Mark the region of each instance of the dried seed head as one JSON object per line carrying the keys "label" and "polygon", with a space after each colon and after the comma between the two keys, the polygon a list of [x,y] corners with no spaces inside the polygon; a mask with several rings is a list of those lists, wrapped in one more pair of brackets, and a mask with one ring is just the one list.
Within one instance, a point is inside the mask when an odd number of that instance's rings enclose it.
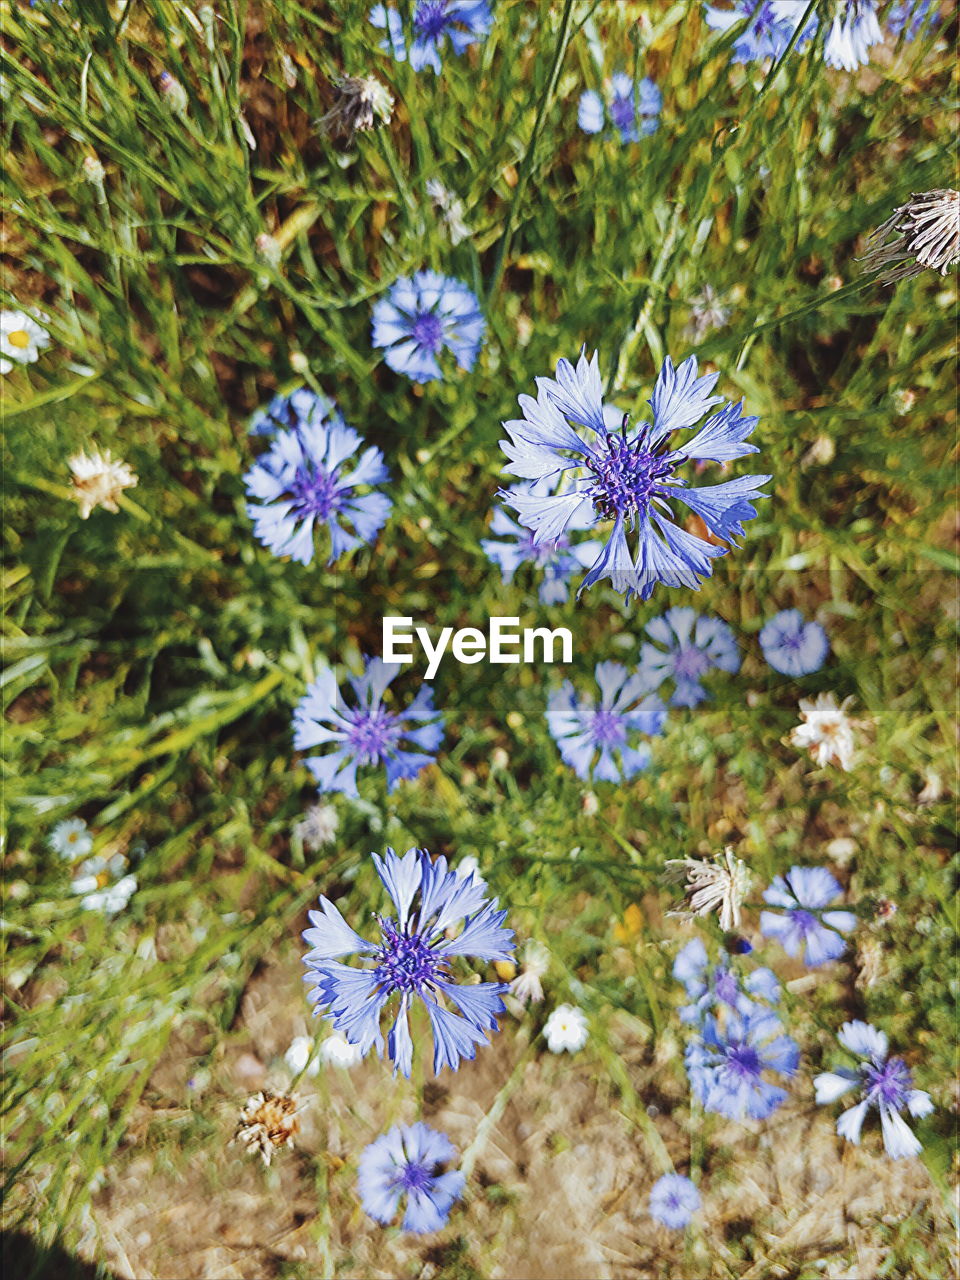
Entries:
{"label": "dried seed head", "polygon": [[880,282],[888,284],[920,275],[926,269],[935,270],[944,276],[960,259],[960,192],[950,189],[939,189],[925,193],[913,193],[909,202],[895,210],[892,216],[868,237],[866,251],[860,259],[865,271],[881,271]]}
{"label": "dried seed head", "polygon": [[248,1153],[259,1153],[265,1165],[269,1167],[273,1153],[284,1146],[293,1147],[293,1138],[299,1127],[296,1115],[296,1100],[288,1095],[262,1091],[248,1098],[244,1105],[231,1144],[237,1143],[243,1146]]}
{"label": "dried seed head", "polygon": [[384,122],[389,122],[395,101],[387,88],[373,76],[360,77],[346,76],[333,82],[334,101],[332,107],[317,123],[321,131],[333,136],[352,137],[355,132],[371,130],[378,118]]}
{"label": "dried seed head", "polygon": [[666,862],[669,879],[686,879],[685,890],[690,905],[686,908],[668,912],[668,915],[686,919],[707,916],[714,910],[718,911],[721,928],[727,932],[740,926],[742,902],[750,886],[752,877],[746,863],[734,856],[732,847],[727,846],[723,854],[712,860],[700,859],[671,859]]}
{"label": "dried seed head", "polygon": [[101,453],[94,448],[89,455],[82,452],[75,455],[68,460],[72,475],[74,494],[79,505],[81,518],[86,519],[98,505],[114,513],[118,512],[117,500],[123,490],[137,485],[138,479],[127,463],[113,459],[108,448]]}

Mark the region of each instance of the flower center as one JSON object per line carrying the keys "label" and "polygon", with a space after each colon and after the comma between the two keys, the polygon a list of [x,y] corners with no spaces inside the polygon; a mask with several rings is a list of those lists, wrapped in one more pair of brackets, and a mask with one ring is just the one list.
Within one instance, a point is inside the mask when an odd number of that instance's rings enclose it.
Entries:
{"label": "flower center", "polygon": [[615,97],[611,103],[609,109],[611,118],[616,128],[622,132],[631,130],[635,122],[635,111],[632,96]]}
{"label": "flower center", "polygon": [[30,343],[30,338],[27,331],[21,329],[12,331],[7,334],[8,343],[13,346],[20,349],[25,349],[29,347]]}
{"label": "flower center", "polygon": [[291,486],[291,494],[295,501],[297,516],[312,515],[324,521],[340,510],[343,500],[343,494],[335,474],[303,464],[297,471]]}
{"label": "flower center", "polygon": [[379,980],[391,988],[402,992],[421,991],[422,987],[436,977],[441,967],[441,960],[418,934],[408,935],[400,931],[392,921],[380,919],[383,943],[377,955],[378,963],[375,971]]}
{"label": "flower center", "polygon": [[411,330],[414,341],[421,347],[435,355],[439,350],[442,342],[443,333],[442,322],[433,311],[426,311],[418,314],[415,318]]}
{"label": "flower center", "polygon": [[625,732],[619,716],[611,710],[602,707],[595,710],[591,723],[591,732],[597,744],[610,746],[621,745],[625,740]]}
{"label": "flower center", "polygon": [[901,1058],[894,1057],[879,1066],[869,1065],[864,1068],[865,1083],[867,1095],[873,1103],[883,1102],[895,1109],[902,1108],[906,1100],[906,1095],[912,1088],[913,1084],[910,1070]]}
{"label": "flower center", "polygon": [[397,722],[398,718],[395,714],[387,711],[382,706],[372,711],[361,708],[353,711],[352,724],[347,736],[347,741],[355,754],[366,758],[362,763],[376,762],[384,757],[395,744],[400,735],[400,728]]}
{"label": "flower center", "polygon": [[408,1191],[423,1191],[431,1184],[434,1176],[432,1166],[429,1167],[415,1162],[410,1162],[404,1167],[396,1181],[397,1185]]}
{"label": "flower center", "polygon": [[587,464],[594,476],[594,483],[586,492],[599,516],[605,519],[640,517],[645,515],[651,496],[661,481],[673,473],[674,463],[667,461],[664,455],[645,447],[645,433],[630,443],[621,434],[605,436],[602,443],[605,453],[598,452]]}
{"label": "flower center", "polygon": [[727,1060],[729,1067],[734,1074],[742,1078],[759,1077],[762,1071],[762,1064],[757,1050],[748,1044],[744,1043],[738,1043],[731,1046],[727,1052]]}
{"label": "flower center", "polygon": [[434,38],[441,34],[451,20],[450,16],[447,12],[447,0],[419,0],[414,17],[414,26],[418,36],[429,39]]}
{"label": "flower center", "polygon": [[676,677],[683,679],[696,680],[707,672],[710,666],[710,660],[703,651],[691,645],[680,649],[674,659],[674,673]]}
{"label": "flower center", "polygon": [[819,928],[819,922],[813,914],[804,909],[794,909],[789,912],[791,919],[802,935],[806,936]]}

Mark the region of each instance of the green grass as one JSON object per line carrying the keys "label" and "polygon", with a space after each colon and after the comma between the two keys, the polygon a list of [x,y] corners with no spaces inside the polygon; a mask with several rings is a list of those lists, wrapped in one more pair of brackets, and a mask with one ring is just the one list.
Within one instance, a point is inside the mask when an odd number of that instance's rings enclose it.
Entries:
{"label": "green grass", "polygon": [[[955,276],[876,286],[855,265],[863,237],[909,195],[953,182],[955,85],[951,48],[929,31],[857,77],[825,72],[818,51],[789,56],[775,73],[729,65],[729,43],[708,33],[697,4],[505,2],[484,45],[421,76],[379,54],[362,4],[187,7],[154,1],[68,4],[4,9],[5,294],[46,311],[53,344],[38,362],[4,378],[5,566],[6,1175],[9,1223],[76,1246],[92,1194],[117,1165],[134,1112],[165,1104],[154,1072],[172,1056],[214,1076],[213,1094],[177,1098],[197,1119],[155,1143],[220,1158],[216,1096],[229,1111],[241,1095],[216,1073],[251,978],[268,957],[296,976],[300,912],[320,891],[343,890],[360,921],[380,905],[367,853],[388,844],[476,858],[520,937],[542,937],[554,956],[546,1009],[566,998],[588,1009],[593,1065],[657,1164],[662,1144],[611,1025],[626,1016],[652,1054],[679,1029],[662,861],[736,845],[763,883],[795,862],[829,864],[832,839],[857,843],[841,877],[884,957],[878,982],[864,990],[847,961],[788,999],[786,1018],[814,1070],[845,1016],[883,1025],[938,1106],[919,1126],[933,1183],[945,1192],[951,1157],[955,981],[946,962],[956,931],[948,878],[953,778]],[[442,665],[435,689],[449,729],[437,767],[388,797],[379,777],[364,778],[361,806],[337,801],[341,827],[333,849],[306,855],[290,830],[314,795],[308,772],[291,751],[290,714],[320,659],[355,667],[360,653],[379,652],[381,615],[407,613],[432,625],[483,625],[491,612],[544,621],[529,582],[505,590],[479,550],[504,460],[497,441],[519,395],[583,344],[598,351],[612,397],[628,411],[642,408],[664,355],[694,354],[721,370],[720,392],[746,400],[773,495],[699,596],[665,590],[632,607],[599,589],[556,613],[575,633],[574,678],[584,681],[600,658],[634,659],[642,624],[677,602],[720,614],[740,633],[746,661],[697,712],[674,712],[651,774],[622,789],[598,783],[599,813],[583,815],[584,786],[561,764],[542,715],[555,671]],[[329,394],[390,465],[394,514],[375,546],[333,570],[275,560],[253,540],[241,479],[253,457],[245,420],[272,392],[304,381]],[[395,279],[427,265],[467,281],[484,302],[489,332],[475,370],[420,389],[389,372],[369,344],[370,307]],[[118,919],[81,912],[45,839],[60,817],[84,816],[103,850],[128,855],[140,888]],[[634,66],[663,89],[661,130],[632,148],[577,130],[576,100],[604,74]],[[870,722],[857,770],[817,772],[786,743],[799,697],[830,689]],[[338,147],[316,133],[330,74],[374,70],[398,98],[393,124]],[[776,609],[796,605],[826,624],[834,651],[823,670],[797,684],[762,663],[755,633]],[[130,462],[140,479],[119,512],[78,520],[66,458],[94,442]],[[870,1227],[890,1275],[946,1275],[922,1205],[896,1223]],[[512,1256],[504,1240],[462,1240],[452,1224],[449,1275],[486,1274]],[[731,322],[693,347],[685,334],[692,300],[707,283],[730,301]],[[739,1159],[690,1118],[694,1162],[705,1179],[736,1181]],[[463,199],[472,236],[454,248],[424,188],[436,176]],[[325,1213],[347,1220],[353,1211],[351,1172],[335,1175]],[[156,86],[162,68],[183,84],[188,107],[178,115]],[[317,1249],[341,1275],[351,1266],[317,1227]],[[637,939],[613,934],[632,903],[644,919]],[[277,268],[256,252],[264,230],[283,245]],[[916,803],[930,771],[945,783],[942,800]],[[875,918],[882,897],[900,907],[887,925]],[[106,169],[101,185],[84,176],[89,155]]]}

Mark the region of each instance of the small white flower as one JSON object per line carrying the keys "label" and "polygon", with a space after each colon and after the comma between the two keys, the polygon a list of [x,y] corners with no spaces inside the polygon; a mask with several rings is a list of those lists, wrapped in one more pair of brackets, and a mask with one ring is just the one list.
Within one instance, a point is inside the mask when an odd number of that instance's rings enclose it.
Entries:
{"label": "small white flower", "polygon": [[315,804],[307,810],[302,820],[295,825],[294,831],[306,850],[315,851],[334,840],[339,824],[336,808],[328,804]]}
{"label": "small white flower", "polygon": [[808,749],[817,766],[824,767],[834,759],[844,771],[849,771],[852,766],[855,749],[854,728],[857,722],[848,716],[847,708],[853,699],[849,697],[838,705],[833,693],[820,693],[815,700],[800,699],[799,708],[802,723],[792,730],[790,740],[796,747]]}
{"label": "small white flower", "polygon": [[56,825],[48,837],[48,844],[51,850],[64,860],[72,860],[86,856],[92,848],[93,838],[85,822],[81,819],[64,819]]}
{"label": "small white flower", "polygon": [[720,297],[711,285],[705,285],[700,293],[691,298],[689,320],[686,330],[687,335],[693,342],[700,342],[712,331],[724,328],[730,320],[731,309],[721,304]]}
{"label": "small white flower", "polygon": [[547,972],[549,965],[549,953],[545,947],[534,940],[529,940],[524,949],[522,970],[510,985],[511,992],[521,1004],[538,1003],[543,1000],[543,988],[540,980]]}
{"label": "small white flower", "polygon": [[469,237],[471,233],[463,218],[465,210],[462,201],[445,187],[438,179],[430,179],[426,184],[426,191],[442,214],[450,236],[451,244],[455,246]]}
{"label": "small white flower", "polygon": [[102,454],[94,448],[89,455],[82,452],[75,455],[67,461],[71,470],[75,497],[79,505],[81,518],[86,519],[98,505],[114,513],[118,512],[117,499],[124,489],[137,486],[138,478],[126,463],[113,459],[108,448]]}
{"label": "small white flower", "polygon": [[549,1050],[555,1054],[567,1051],[572,1053],[582,1049],[588,1038],[587,1016],[578,1007],[562,1003],[551,1013],[544,1027],[544,1035]]}
{"label": "small white flower", "polygon": [[16,363],[34,363],[39,357],[40,351],[50,345],[49,335],[33,317],[21,310],[2,310],[0,314],[0,373],[6,374],[10,372]]}
{"label": "small white flower", "polygon": [[462,858],[454,869],[457,879],[464,880],[472,877],[475,884],[479,886],[485,886],[486,882],[479,874],[477,858],[473,855],[468,855]]}
{"label": "small white flower", "polygon": [[358,1064],[362,1059],[362,1052],[358,1046],[350,1042],[339,1032],[333,1032],[321,1042],[319,1053],[320,1060],[326,1064],[343,1068],[350,1068]]}
{"label": "small white flower", "polygon": [[305,1035],[295,1036],[284,1056],[285,1063],[292,1076],[297,1076],[306,1069],[306,1075],[311,1078],[318,1075],[320,1064],[319,1059],[315,1056],[311,1062],[311,1054],[313,1047],[313,1042],[311,1038]]}
{"label": "small white flower", "polygon": [[75,894],[91,895],[98,887],[98,880],[96,875],[92,874],[87,874],[71,880],[71,891]]}
{"label": "small white flower", "polygon": [[728,931],[740,926],[742,902],[750,887],[752,876],[745,862],[734,855],[732,848],[728,846],[716,859],[667,859],[668,877],[674,879],[684,878],[689,905],[687,909],[671,911],[667,915],[690,919],[694,916],[708,916],[713,910],[718,910],[721,929]]}

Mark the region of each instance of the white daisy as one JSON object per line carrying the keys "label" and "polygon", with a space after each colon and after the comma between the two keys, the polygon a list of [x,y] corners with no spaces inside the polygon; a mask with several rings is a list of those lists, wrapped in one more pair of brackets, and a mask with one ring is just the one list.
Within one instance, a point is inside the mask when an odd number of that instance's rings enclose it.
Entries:
{"label": "white daisy", "polygon": [[817,766],[824,767],[833,759],[847,772],[852,766],[855,749],[854,728],[857,722],[847,715],[847,708],[853,699],[848,697],[839,706],[833,693],[820,693],[815,700],[800,699],[799,708],[802,723],[792,730],[790,740],[796,747],[808,749]]}
{"label": "white daisy", "polygon": [[34,363],[39,357],[40,351],[50,346],[50,338],[48,334],[35,319],[22,310],[2,310],[0,314],[0,373],[7,374],[13,369],[15,363]]}

